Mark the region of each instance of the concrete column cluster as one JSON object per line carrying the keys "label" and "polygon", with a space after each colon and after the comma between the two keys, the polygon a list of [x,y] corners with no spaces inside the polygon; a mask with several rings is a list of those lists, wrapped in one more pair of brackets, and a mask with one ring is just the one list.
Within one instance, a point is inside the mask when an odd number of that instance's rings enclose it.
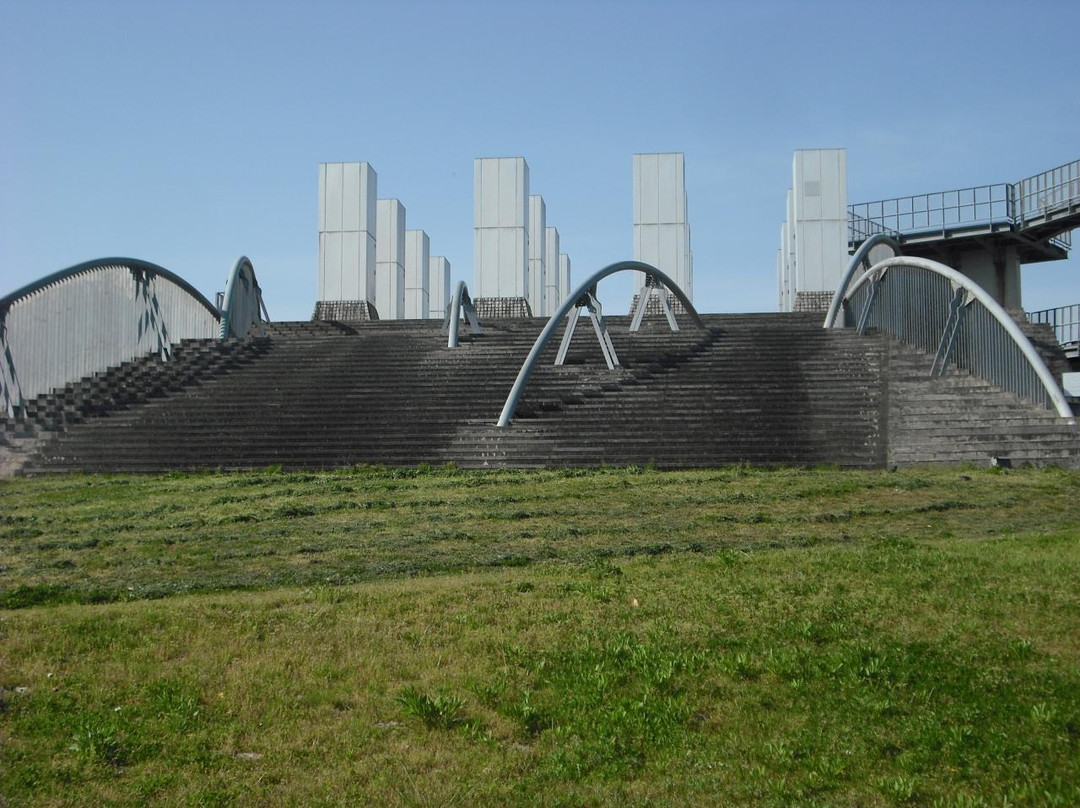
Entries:
{"label": "concrete column cluster", "polygon": [[553,313],[569,290],[569,261],[566,257],[566,284],[561,283],[561,262],[565,256],[559,253],[560,246],[558,228],[548,226],[546,205],[542,196],[529,194],[529,167],[523,157],[477,158],[474,162],[474,273],[473,296],[479,299],[526,300],[533,316],[547,316]]}
{"label": "concrete column cluster", "polygon": [[[373,305],[380,319],[409,319],[442,318],[449,300],[450,264],[445,257],[430,255],[430,239],[424,230],[406,230],[406,209],[397,198],[379,199],[377,193],[377,173],[367,162],[325,163],[319,165],[319,229],[318,304],[355,304],[357,308]],[[353,310],[329,305],[329,311]]]}

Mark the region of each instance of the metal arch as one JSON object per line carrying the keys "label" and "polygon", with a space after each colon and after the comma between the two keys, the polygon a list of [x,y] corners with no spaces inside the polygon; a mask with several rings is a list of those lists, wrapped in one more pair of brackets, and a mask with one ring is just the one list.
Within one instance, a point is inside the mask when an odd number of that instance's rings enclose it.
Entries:
{"label": "metal arch", "polygon": [[[228,279],[223,296],[223,306],[220,317],[219,340],[231,337],[244,337],[253,324],[270,321],[265,306],[252,262],[245,256],[241,256],[236,261]],[[236,318],[247,321],[237,323]]]}
{"label": "metal arch", "polygon": [[483,333],[465,281],[459,281],[447,309],[447,313],[442,330],[444,334],[448,334],[448,348],[457,348],[459,344],[458,321],[463,311],[470,325],[472,335],[479,335]]}
{"label": "metal arch", "polygon": [[565,298],[562,304],[550,318],[538,337],[523,364],[508,395],[497,424],[498,427],[508,427],[529,378],[542,352],[550,340],[563,317],[601,280],[616,273],[627,271],[637,271],[653,275],[661,280],[679,299],[698,327],[704,330],[708,330],[693,305],[686,295],[667,275],[651,265],[636,261],[618,262],[598,271],[583,282]]}
{"label": "metal arch", "polygon": [[853,255],[846,271],[839,283],[832,299],[823,327],[827,329],[835,326],[836,319],[842,305],[848,287],[853,277],[860,267],[869,269],[869,254],[873,248],[883,245],[892,248],[895,257],[901,254],[900,244],[889,235],[879,233],[872,236],[865,241]]}
{"label": "metal arch", "polygon": [[912,257],[894,257],[878,263],[856,280],[844,297],[850,299],[864,284],[879,280],[893,267],[906,267],[920,269],[940,275],[950,281],[957,293],[962,289],[973,299],[978,301],[993,317],[1018,347],[1046,390],[1060,417],[1072,419],[1074,415],[1060,387],[1033,345],[1010,316],[981,286],[952,268],[928,259]]}
{"label": "metal arch", "polygon": [[96,270],[117,267],[125,267],[164,277],[182,289],[218,319],[220,313],[216,306],[212,303],[193,286],[178,275],[153,263],[137,259],[117,257],[93,259],[50,274],[38,280],[16,290],[0,299],[0,319],[15,302],[69,278]]}

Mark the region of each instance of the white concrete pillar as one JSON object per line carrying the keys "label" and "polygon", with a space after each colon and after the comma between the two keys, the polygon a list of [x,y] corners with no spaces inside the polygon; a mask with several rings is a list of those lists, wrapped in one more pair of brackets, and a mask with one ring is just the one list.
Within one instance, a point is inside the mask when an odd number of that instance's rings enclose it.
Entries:
{"label": "white concrete pillar", "polygon": [[403,319],[405,315],[405,229],[406,216],[405,209],[398,199],[378,199],[377,204],[376,277],[376,292],[375,305],[380,319],[389,320]]}
{"label": "white concrete pillar", "polygon": [[[656,267],[672,278],[692,300],[693,292],[692,263],[685,186],[685,162],[683,153],[636,154],[633,159],[634,179],[634,259]],[[639,294],[644,284],[644,274],[639,274],[636,283],[636,290]]]}
{"label": "white concrete pillar", "polygon": [[546,314],[551,315],[563,301],[559,291],[560,236],[556,227],[547,227],[545,231],[546,249],[545,264],[546,268],[544,301]]}
{"label": "white concrete pillar", "polygon": [[377,174],[365,161],[346,163],[323,163],[319,165],[319,219],[318,300],[342,300],[374,302],[376,266],[376,216]]}
{"label": "white concrete pillar", "polygon": [[533,316],[544,316],[548,313],[545,302],[547,243],[546,236],[546,206],[541,195],[530,195],[528,199],[529,203],[529,288],[528,300]]}
{"label": "white concrete pillar", "polygon": [[428,235],[422,230],[407,230],[405,234],[405,319],[427,319],[429,311],[429,280],[430,244]]}
{"label": "white concrete pillar", "polygon": [[572,291],[571,276],[571,262],[568,254],[559,254],[559,290],[560,304],[565,301]]}
{"label": "white concrete pillar", "polygon": [[528,224],[529,168],[523,157],[506,158],[479,158],[474,161],[474,289],[470,290],[475,297],[500,298],[527,298],[529,291],[529,249]]}
{"label": "white concrete pillar", "polygon": [[794,234],[796,293],[834,293],[848,262],[846,149],[796,150],[793,161]]}
{"label": "white concrete pillar", "polygon": [[446,308],[450,302],[451,290],[451,263],[443,256],[431,256],[429,263],[429,316],[434,319],[443,319],[446,315]]}

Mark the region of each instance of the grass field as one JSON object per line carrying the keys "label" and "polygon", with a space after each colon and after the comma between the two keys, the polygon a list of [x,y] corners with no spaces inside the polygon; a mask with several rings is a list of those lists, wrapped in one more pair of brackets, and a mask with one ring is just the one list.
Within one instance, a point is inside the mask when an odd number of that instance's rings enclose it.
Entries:
{"label": "grass field", "polygon": [[37,479],[0,482],[0,805],[601,805],[1074,806],[1080,795],[1080,472],[927,470],[887,473],[793,470],[475,472],[360,468],[329,474],[260,473]]}

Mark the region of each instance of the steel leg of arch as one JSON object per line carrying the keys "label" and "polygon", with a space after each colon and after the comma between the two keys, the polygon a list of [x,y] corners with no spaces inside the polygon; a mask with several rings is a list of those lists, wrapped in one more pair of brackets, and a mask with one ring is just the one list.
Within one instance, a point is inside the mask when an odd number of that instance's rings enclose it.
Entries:
{"label": "steel leg of arch", "polygon": [[602,307],[594,294],[590,293],[589,298],[588,310],[607,365],[610,371],[620,364],[608,331],[603,320]]}
{"label": "steel leg of arch", "polygon": [[966,303],[967,291],[961,286],[956,292],[950,304],[950,310],[931,369],[931,376],[940,376],[944,371],[952,354],[963,321],[967,311]]}
{"label": "steel leg of arch", "polygon": [[653,287],[649,283],[650,276],[646,276],[646,281],[642,293],[639,297],[638,306],[634,313],[629,330],[632,334],[638,331],[642,322],[644,314],[653,291]]}
{"label": "steel leg of arch", "polygon": [[662,306],[670,328],[672,332],[678,332],[679,328],[669,301],[668,296],[662,288],[656,291],[660,298]]}
{"label": "steel leg of arch", "polygon": [[580,307],[575,307],[568,313],[565,331],[556,358],[555,365],[559,367],[563,365],[574,334],[580,313]]}
{"label": "steel leg of arch", "polygon": [[857,330],[860,335],[865,335],[874,304],[877,296],[880,284],[882,279],[879,277],[870,282],[870,287],[864,307],[859,319]]}

